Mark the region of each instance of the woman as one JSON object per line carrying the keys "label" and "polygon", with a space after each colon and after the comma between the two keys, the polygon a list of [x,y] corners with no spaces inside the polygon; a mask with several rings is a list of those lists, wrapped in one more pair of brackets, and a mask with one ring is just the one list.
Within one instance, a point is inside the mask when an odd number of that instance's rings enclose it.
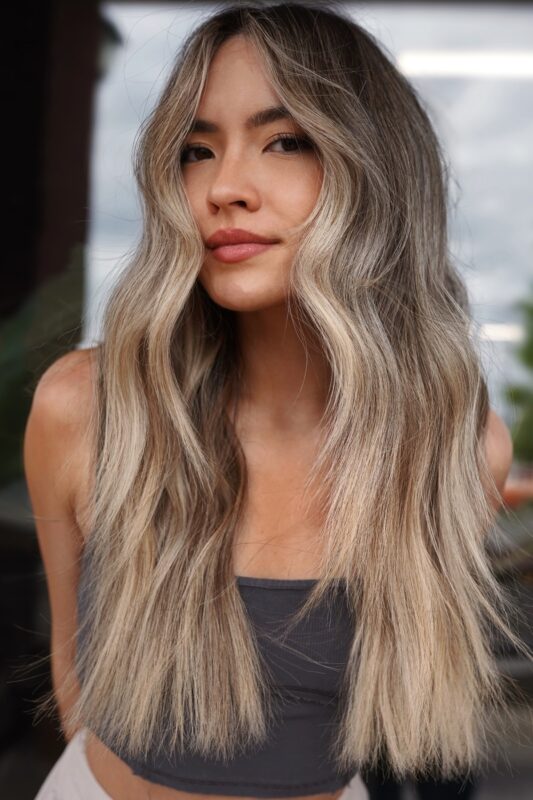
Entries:
{"label": "woman", "polygon": [[38,383],[25,437],[25,466],[51,598],[53,691],[41,706],[46,711],[58,704],[68,745],[37,797],[177,800],[181,797],[364,797],[359,771],[385,755],[397,778],[431,769],[449,777],[479,763],[490,711],[502,704],[503,690],[490,649],[488,620],[515,641],[498,607],[505,607],[483,547],[513,455],[508,430],[489,406],[485,380],[471,339],[467,295],[447,252],[445,187],[439,144],[417,96],[370,35],[339,10],[290,4],[230,7],[207,18],[188,39],[137,147],[136,172],[144,207],[144,230],[137,251],[108,301],[100,346],[60,357]]}

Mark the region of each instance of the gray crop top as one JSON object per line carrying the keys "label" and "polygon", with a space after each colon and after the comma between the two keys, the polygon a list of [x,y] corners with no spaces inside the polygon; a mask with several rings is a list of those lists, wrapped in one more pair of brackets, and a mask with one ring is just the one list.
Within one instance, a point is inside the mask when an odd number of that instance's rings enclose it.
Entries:
{"label": "gray crop top", "polygon": [[[300,606],[304,596],[315,583],[315,579],[267,579],[237,576],[237,584],[258,639],[260,649],[282,698],[281,713],[268,743],[227,763],[201,757],[197,754],[176,755],[169,761],[154,755],[142,763],[123,757],[134,773],[150,781],[184,791],[204,794],[263,797],[292,797],[336,791],[345,787],[358,771],[339,775],[328,753],[338,708],[338,692],[352,637],[352,631],[343,591],[335,592],[333,613],[329,614],[325,601],[288,633],[285,643],[272,640],[275,628]],[[78,648],[84,647],[83,626],[86,603],[86,578],[89,560],[84,557],[78,590]]]}

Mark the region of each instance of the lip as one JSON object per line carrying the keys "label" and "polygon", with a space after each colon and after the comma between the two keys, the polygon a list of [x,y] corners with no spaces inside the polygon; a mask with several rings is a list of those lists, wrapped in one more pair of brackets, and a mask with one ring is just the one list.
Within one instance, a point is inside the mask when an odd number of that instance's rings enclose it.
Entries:
{"label": "lip", "polygon": [[280,240],[271,237],[267,237],[244,229],[236,228],[227,228],[225,229],[219,229],[206,240],[206,245],[211,249],[217,248],[222,246],[248,244],[252,243],[257,244],[273,244]]}
{"label": "lip", "polygon": [[276,243],[264,243],[254,242],[242,243],[228,245],[223,245],[212,249],[212,254],[216,259],[225,263],[233,263],[238,262],[259,254],[271,248]]}

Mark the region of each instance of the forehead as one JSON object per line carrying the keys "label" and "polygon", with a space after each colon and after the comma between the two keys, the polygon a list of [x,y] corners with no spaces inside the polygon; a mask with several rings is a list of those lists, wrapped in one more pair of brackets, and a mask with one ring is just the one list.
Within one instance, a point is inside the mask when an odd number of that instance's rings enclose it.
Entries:
{"label": "forehead", "polygon": [[269,82],[260,55],[251,41],[239,34],[224,42],[218,49],[211,62],[206,82],[199,105],[198,116],[207,117],[217,115],[223,116],[229,113],[234,117],[241,112],[247,117],[252,108],[275,105],[281,105],[278,95],[274,91]]}

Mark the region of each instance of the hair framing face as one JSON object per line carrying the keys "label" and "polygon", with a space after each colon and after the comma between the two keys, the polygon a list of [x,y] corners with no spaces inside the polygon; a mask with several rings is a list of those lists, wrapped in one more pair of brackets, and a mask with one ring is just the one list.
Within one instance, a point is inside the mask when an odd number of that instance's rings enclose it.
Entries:
{"label": "hair framing face", "polygon": [[203,243],[187,202],[177,156],[195,118],[211,60],[222,42],[244,34],[260,54],[276,94],[314,143],[324,168],[324,179],[315,208],[303,225],[290,277],[289,311],[296,324],[315,332],[331,365],[332,383],[321,429],[322,443],[306,487],[323,504],[325,551],[321,577],[302,610],[303,615],[342,575],[354,623],[353,644],[344,677],[335,753],[341,770],[375,765],[383,752],[397,778],[430,770],[449,778],[481,764],[484,737],[493,709],[503,705],[503,682],[491,651],[489,622],[518,647],[523,647],[505,623],[506,600],[492,573],[484,545],[485,532],[495,521],[483,487],[490,479],[482,446],[490,399],[472,335],[466,288],[448,254],[446,169],[441,149],[420,98],[371,34],[334,3],[238,4],[211,13],[187,38],[155,108],[143,126],[135,154],[135,169],[143,204],[143,238],[108,300],[100,345],[91,432],[95,464],[94,492],[86,523],[91,532],[86,546],[94,574],[86,646],[78,655],[78,668],[86,677],[69,720],[86,725],[117,751],[141,758],[151,743],[168,742],[169,750],[186,741],[200,753],[230,757],[244,743],[265,741],[270,712],[268,682],[232,571],[232,542],[246,492],[246,463],[227,409],[240,390],[240,365],[232,315],[212,302],[196,280],[204,257]]}

